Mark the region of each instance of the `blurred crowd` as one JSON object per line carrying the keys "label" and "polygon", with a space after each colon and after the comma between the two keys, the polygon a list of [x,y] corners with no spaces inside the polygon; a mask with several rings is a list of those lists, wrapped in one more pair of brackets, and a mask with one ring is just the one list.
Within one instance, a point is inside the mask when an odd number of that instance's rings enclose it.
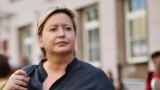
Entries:
{"label": "blurred crowd", "polygon": [[0,90],[3,88],[8,78],[14,70],[10,65],[8,60],[9,60],[7,56],[2,54],[0,54]]}
{"label": "blurred crowd", "polygon": [[106,73],[109,79],[110,79],[114,86],[115,90],[125,90],[124,87],[123,83],[122,83],[121,79],[118,79],[114,80],[113,78],[112,71],[108,70],[108,72]]}

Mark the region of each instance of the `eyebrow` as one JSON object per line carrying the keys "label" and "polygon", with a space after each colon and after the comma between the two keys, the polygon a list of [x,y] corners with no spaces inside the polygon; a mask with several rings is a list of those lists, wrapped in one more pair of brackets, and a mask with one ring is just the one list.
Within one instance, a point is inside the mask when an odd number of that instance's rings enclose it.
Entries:
{"label": "eyebrow", "polygon": [[[69,26],[67,25],[71,26],[71,24],[64,24],[61,26]],[[49,27],[53,26],[57,27],[59,25],[49,25]]]}
{"label": "eyebrow", "polygon": [[[47,29],[54,27],[57,27],[59,25],[49,25],[49,27]],[[62,26],[68,26],[68,25],[72,27],[72,25],[70,24],[65,24]]]}

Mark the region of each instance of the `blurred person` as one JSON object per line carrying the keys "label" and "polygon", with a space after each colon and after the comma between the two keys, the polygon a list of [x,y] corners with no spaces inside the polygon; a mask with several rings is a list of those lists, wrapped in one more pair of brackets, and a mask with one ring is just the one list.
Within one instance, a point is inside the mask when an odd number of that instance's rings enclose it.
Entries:
{"label": "blurred person", "polygon": [[[154,52],[151,56],[152,61],[154,65],[155,69],[153,72],[148,72],[147,78],[146,79],[146,83],[145,90],[156,90],[160,90],[160,79],[159,81],[160,77],[160,51],[155,51],[157,52]],[[157,89],[155,88],[159,88]],[[157,85],[158,83],[158,86]]]}
{"label": "blurred person", "polygon": [[58,7],[56,8],[52,8],[43,15],[38,22],[37,28],[38,38],[41,50],[42,50],[43,58],[38,65],[33,65],[22,68],[24,69],[18,70],[12,74],[4,88],[4,90],[11,90],[9,89],[16,90],[114,90],[114,88],[111,82],[108,78],[103,71],[89,64],[82,61],[81,61],[75,57],[75,48],[76,30],[75,15],[72,11],[67,8],[63,7],[63,8]]}
{"label": "blurred person", "polygon": [[15,70],[17,70],[23,68],[25,66],[31,65],[30,64],[29,59],[28,58],[23,56],[21,60],[20,58],[21,61],[19,66],[18,64],[15,68]]}
{"label": "blurred person", "polygon": [[124,87],[124,86],[121,80],[119,79],[120,80],[115,80],[114,82],[114,86],[115,90],[125,90]]}
{"label": "blurred person", "polygon": [[2,89],[7,81],[8,78],[12,71],[12,70],[8,61],[8,57],[2,54],[0,54],[0,90],[2,90]]}
{"label": "blurred person", "polygon": [[24,56],[22,58],[21,68],[22,67],[29,65],[30,65],[30,62],[28,58]]}
{"label": "blurred person", "polygon": [[113,84],[114,81],[113,76],[111,70],[108,70],[107,75],[109,79],[110,79]]}

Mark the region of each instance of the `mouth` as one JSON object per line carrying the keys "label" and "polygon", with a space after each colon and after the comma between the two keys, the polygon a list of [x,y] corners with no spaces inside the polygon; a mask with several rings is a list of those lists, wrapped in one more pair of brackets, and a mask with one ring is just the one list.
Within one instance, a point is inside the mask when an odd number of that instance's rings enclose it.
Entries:
{"label": "mouth", "polygon": [[56,45],[63,46],[67,45],[68,43],[69,42],[61,41],[59,42],[57,42]]}

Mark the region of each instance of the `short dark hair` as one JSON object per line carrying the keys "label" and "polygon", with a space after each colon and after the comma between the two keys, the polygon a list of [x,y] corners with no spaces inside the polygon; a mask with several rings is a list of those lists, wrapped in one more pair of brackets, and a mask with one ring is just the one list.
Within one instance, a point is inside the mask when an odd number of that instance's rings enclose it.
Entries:
{"label": "short dark hair", "polygon": [[152,59],[159,57],[160,57],[160,51],[155,51],[157,52],[154,52],[151,56]]}
{"label": "short dark hair", "polygon": [[11,69],[10,65],[8,61],[8,57],[4,55],[0,54],[0,77],[4,77],[4,78],[10,75],[11,73]]}

